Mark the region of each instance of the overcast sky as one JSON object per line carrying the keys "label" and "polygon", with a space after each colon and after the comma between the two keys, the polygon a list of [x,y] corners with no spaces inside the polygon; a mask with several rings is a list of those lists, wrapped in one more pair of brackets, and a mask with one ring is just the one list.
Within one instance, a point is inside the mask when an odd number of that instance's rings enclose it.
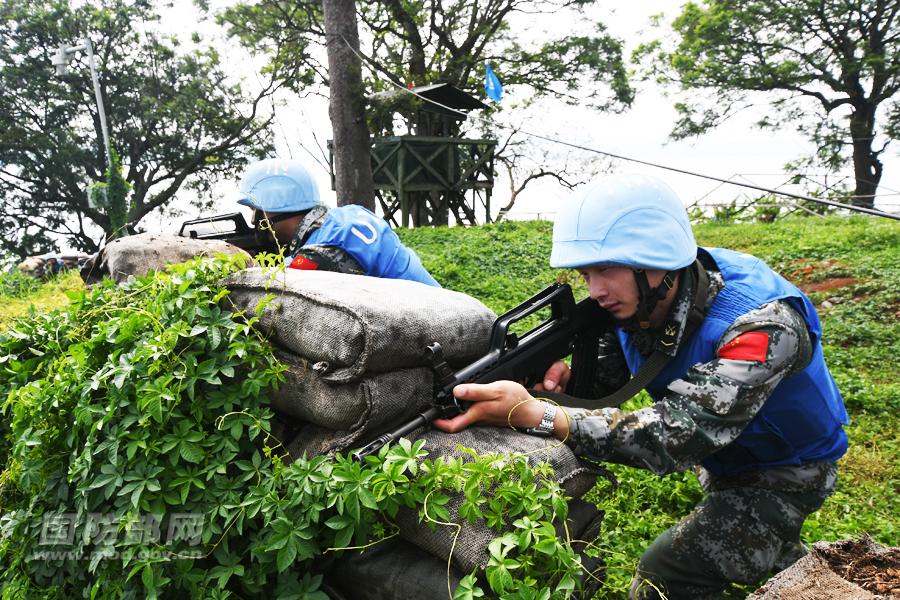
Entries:
{"label": "overcast sky", "polygon": [[[725,178],[736,176],[763,186],[778,187],[789,178],[783,170],[784,164],[810,152],[811,146],[793,131],[760,131],[752,126],[763,112],[744,111],[710,134],[687,141],[672,142],[667,139],[674,121],[673,99],[653,84],[641,84],[633,108],[621,114],[606,114],[557,102],[546,102],[516,121],[534,132],[601,150]],[[309,161],[313,166],[326,202],[335,203],[327,172],[324,167],[314,165],[307,151],[318,152],[315,139],[321,144],[331,137],[326,99],[319,97],[298,98],[286,93],[277,111],[275,138],[278,154]],[[650,16],[665,13],[664,23],[669,23],[682,3],[670,0],[608,1],[584,14],[586,21],[599,20],[606,24],[611,33],[625,41],[627,56],[638,43],[657,37],[658,31],[650,27]],[[704,196],[710,201],[728,201],[745,192],[738,188],[623,161],[614,161],[612,165],[617,171],[650,173],[666,179],[687,205]],[[568,196],[569,191],[546,180],[525,191],[514,209],[519,218],[532,218],[537,214],[551,219],[560,200]],[[885,167],[879,194],[886,194],[880,201],[882,207],[893,211],[900,208],[900,161],[897,154],[900,144],[895,143],[882,157]],[[198,26],[196,14],[188,2],[163,10],[165,28],[186,33],[200,28],[206,38],[225,40],[217,26]],[[530,36],[550,36],[571,28],[570,19],[518,15],[512,29],[519,27]],[[225,51],[226,61],[252,83],[261,62],[250,58],[231,41]],[[219,187],[222,198],[217,208],[223,211],[234,208],[227,193],[232,186],[223,181]],[[507,197],[505,180],[498,174],[494,205],[499,206]],[[162,218],[150,218],[145,225],[149,228],[168,225]],[[504,103],[515,99],[516,89],[507,88]],[[504,66],[498,61],[493,67],[502,80]],[[829,183],[841,178],[830,176]],[[797,193],[798,187],[787,187]]]}

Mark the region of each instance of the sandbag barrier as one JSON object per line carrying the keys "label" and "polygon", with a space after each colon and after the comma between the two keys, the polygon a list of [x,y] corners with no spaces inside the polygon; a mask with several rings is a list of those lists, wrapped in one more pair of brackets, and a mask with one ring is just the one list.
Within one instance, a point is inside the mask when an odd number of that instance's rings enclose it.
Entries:
{"label": "sandbag barrier", "polygon": [[[231,276],[227,281],[229,308],[259,315],[258,326],[277,347],[276,355],[287,367],[285,383],[271,395],[273,407],[285,423],[282,440],[291,457],[329,455],[354,449],[427,407],[432,402],[433,380],[424,348],[431,342],[441,343],[447,362],[459,369],[484,354],[496,315],[472,297],[414,282],[317,271],[289,270],[275,274],[255,267]],[[382,542],[361,553],[354,553],[337,561],[327,576],[333,597],[353,599],[443,597],[447,592],[447,560],[452,564],[450,583],[455,586],[462,574],[483,569],[488,563],[487,544],[498,535],[481,520],[470,525],[457,515],[462,499],[457,496],[448,507],[454,520],[463,527],[434,526],[420,522],[416,511],[401,511],[396,520],[401,538]],[[453,435],[423,428],[410,437],[424,436],[430,459],[464,457],[457,446],[469,447],[480,453],[525,452],[531,465],[544,460],[553,466],[555,481],[571,496],[578,499],[596,483],[596,472],[577,460],[569,448],[557,441],[493,427],[473,427]],[[602,518],[595,506],[572,501],[569,528],[572,539],[596,539]],[[597,569],[596,562],[582,557],[587,570]],[[595,574],[586,576],[584,581],[597,583],[601,579]],[[257,314],[257,305],[272,295],[264,309]],[[370,582],[363,588],[351,584],[363,580]]]}
{"label": "sandbag barrier", "polygon": [[385,279],[339,273],[288,269],[273,276],[259,268],[251,268],[229,277],[224,284],[232,291],[228,299],[238,309],[252,312],[267,294],[276,295],[261,314],[259,325],[277,345],[314,365],[319,376],[331,383],[346,383],[358,380],[366,373],[379,373],[430,365],[424,347],[433,342],[441,343],[447,362],[452,366],[465,366],[484,353],[496,315],[479,301],[467,295],[410,281]]}
{"label": "sandbag barrier", "polygon": [[[335,560],[326,571],[323,589],[332,600],[392,600],[412,598],[433,599],[448,597],[448,588],[455,589],[464,574],[454,563],[448,568],[447,562],[404,539],[393,538],[359,552],[346,554]],[[590,598],[595,594],[604,578],[605,565],[598,559],[585,555],[586,540],[593,540],[599,535],[602,522],[602,513],[592,504],[574,498],[569,503],[567,529],[573,541],[572,546],[580,556],[586,573],[583,577],[584,586],[580,595],[573,596],[573,600]],[[558,536],[565,536],[562,525],[558,524]],[[481,580],[482,589],[487,589],[487,584]],[[357,585],[364,580],[367,585]]]}
{"label": "sandbag barrier", "polygon": [[234,254],[245,254],[249,265],[253,263],[250,255],[236,246],[220,240],[202,240],[173,235],[154,233],[143,233],[118,238],[110,242],[99,252],[85,262],[80,271],[81,277],[86,284],[96,283],[106,277],[110,277],[118,283],[126,282],[130,276],[143,276],[152,271],[163,270],[166,265],[182,263],[201,256],[212,256],[218,253],[229,255]]}
{"label": "sandbag barrier", "polygon": [[[273,274],[250,268],[227,279],[230,295],[221,300],[225,309],[253,314],[260,300],[274,293],[275,299],[262,310],[259,325],[275,344],[277,357],[287,366],[286,381],[272,396],[272,405],[279,417],[271,434],[286,445],[292,456],[332,454],[354,448],[426,406],[432,401],[433,383],[424,346],[435,341],[442,344],[447,362],[456,369],[470,363],[484,352],[495,315],[480,302],[465,295],[412,282],[294,270]],[[398,517],[401,536],[375,544],[365,552],[321,556],[322,566],[330,564],[324,588],[335,598],[382,598],[441,597],[467,573],[485,567],[487,543],[497,536],[482,522],[464,525],[452,534],[459,548],[451,552],[448,534],[419,522],[415,512]],[[81,273],[88,284],[108,275],[119,283],[204,255],[246,253],[227,243],[154,234],[143,234],[112,241]],[[567,447],[556,442],[496,428],[474,428],[454,436],[422,429],[431,458],[458,456],[458,443],[480,452],[527,452],[531,462],[549,460],[557,483],[576,498],[592,487],[595,477],[578,462]],[[570,502],[566,523],[555,523],[558,537],[568,536],[575,551],[581,553],[587,598],[602,580],[602,565],[582,552],[598,535],[602,516],[595,506],[576,500]],[[449,504],[457,520],[458,499]],[[367,586],[353,585],[365,579]]]}

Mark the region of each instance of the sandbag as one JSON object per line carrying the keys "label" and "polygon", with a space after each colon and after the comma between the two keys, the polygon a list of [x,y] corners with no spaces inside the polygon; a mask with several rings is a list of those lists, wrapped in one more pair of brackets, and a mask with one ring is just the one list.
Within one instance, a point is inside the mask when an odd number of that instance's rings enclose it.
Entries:
{"label": "sandbag", "polygon": [[[332,564],[325,575],[323,588],[332,600],[395,600],[448,598],[448,582],[451,590],[455,590],[464,573],[451,564],[448,571],[447,563],[403,539],[393,538],[377,544],[362,551],[345,553]],[[592,542],[599,534],[603,515],[592,505],[575,499],[570,501],[567,525],[573,540]],[[581,556],[585,572],[582,578],[584,585],[583,594],[572,598],[592,598],[604,578],[603,565],[598,560],[583,555],[586,543],[575,541],[572,546]],[[479,581],[483,589],[488,589],[486,582]]]}
{"label": "sandbag", "polygon": [[495,314],[477,300],[464,294],[405,280],[385,279],[331,272],[290,269],[279,273],[271,273],[255,267],[232,275],[224,283],[232,291],[226,299],[237,309],[252,312],[267,294],[277,295],[260,316],[259,325],[277,344],[318,365],[318,372],[326,380],[334,383],[351,382],[366,373],[377,373],[429,365],[425,347],[434,341],[442,345],[447,362],[456,367],[464,366],[485,353]]}
{"label": "sandbag", "polygon": [[873,600],[877,598],[900,597],[900,548],[886,548],[876,544],[868,535],[858,540],[843,540],[835,543],[817,542],[810,553],[772,578],[764,585],[748,597],[748,600]]}
{"label": "sandbag", "polygon": [[199,256],[212,256],[217,253],[229,254],[244,253],[248,258],[248,264],[254,263],[245,251],[229,243],[218,240],[202,240],[173,235],[154,233],[144,233],[122,237],[114,240],[104,247],[97,256],[91,259],[82,270],[82,277],[86,283],[93,283],[108,275],[119,283],[125,281],[130,276],[142,276],[152,271],[162,270],[166,265],[185,262]]}
{"label": "sandbag", "polygon": [[[392,422],[403,418],[426,406],[431,400],[433,388],[433,376],[430,368],[403,369],[386,373],[367,375],[356,381],[348,383],[330,383],[319,376],[309,361],[283,350],[275,350],[275,356],[287,366],[285,383],[270,394],[272,407],[283,415],[328,429],[348,432],[368,430],[374,427],[387,427]],[[306,448],[308,453],[322,453],[320,448]]]}
{"label": "sandbag", "polygon": [[[472,459],[457,449],[458,445],[473,449],[480,454],[517,452],[526,453],[529,464],[549,462],[554,471],[556,480],[571,497],[578,498],[591,489],[596,482],[596,472],[577,459],[569,447],[554,438],[544,438],[514,431],[507,428],[487,426],[473,426],[453,435],[436,430],[428,430],[421,437],[426,440],[425,448],[432,459],[439,457],[460,457],[467,461]],[[446,507],[451,515],[451,521],[462,525],[453,548],[453,539],[457,534],[457,527],[437,525],[433,528],[419,521],[416,511],[403,509],[398,513],[397,522],[400,529],[400,536],[434,555],[446,560],[453,549],[452,562],[464,572],[485,568],[488,562],[487,544],[499,534],[488,528],[482,519],[470,525],[457,514],[464,497],[460,495],[452,498]]]}
{"label": "sandbag", "polygon": [[448,579],[450,589],[455,589],[463,575],[452,566],[448,575],[446,562],[401,539],[393,538],[379,543],[361,552],[348,552],[338,558],[325,574],[323,589],[332,600],[395,600],[448,598]]}
{"label": "sandbag", "polygon": [[38,279],[40,279],[44,277],[46,270],[46,260],[40,256],[32,256],[28,257],[17,265],[18,271],[25,275]]}

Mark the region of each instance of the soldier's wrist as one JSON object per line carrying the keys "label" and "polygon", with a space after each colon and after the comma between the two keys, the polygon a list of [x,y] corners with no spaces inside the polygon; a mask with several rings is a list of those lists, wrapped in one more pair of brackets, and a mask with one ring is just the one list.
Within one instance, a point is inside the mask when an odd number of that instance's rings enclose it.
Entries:
{"label": "soldier's wrist", "polygon": [[550,403],[538,401],[534,403],[537,407],[542,409],[540,415],[539,421],[534,425],[530,427],[526,430],[529,434],[547,437],[554,435],[555,421],[557,412],[557,406]]}

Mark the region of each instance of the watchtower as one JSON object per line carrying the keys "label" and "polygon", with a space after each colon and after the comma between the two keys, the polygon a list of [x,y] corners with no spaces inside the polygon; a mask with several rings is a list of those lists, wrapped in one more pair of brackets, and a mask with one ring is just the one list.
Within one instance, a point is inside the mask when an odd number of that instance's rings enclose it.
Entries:
{"label": "watchtower", "polygon": [[[394,226],[447,225],[452,214],[458,224],[476,224],[480,213],[484,214],[484,221],[489,223],[491,210],[490,202],[494,179],[494,152],[497,142],[489,139],[470,139],[454,136],[468,111],[488,109],[487,104],[449,84],[444,83],[410,88],[416,96],[401,91],[380,95],[380,100],[402,100],[395,105],[407,107],[391,111],[389,117],[403,110],[412,134],[374,138],[372,142],[372,168],[377,201],[385,219]],[[332,188],[334,184],[333,153],[331,158]],[[399,94],[415,100],[412,105],[403,98]]]}

